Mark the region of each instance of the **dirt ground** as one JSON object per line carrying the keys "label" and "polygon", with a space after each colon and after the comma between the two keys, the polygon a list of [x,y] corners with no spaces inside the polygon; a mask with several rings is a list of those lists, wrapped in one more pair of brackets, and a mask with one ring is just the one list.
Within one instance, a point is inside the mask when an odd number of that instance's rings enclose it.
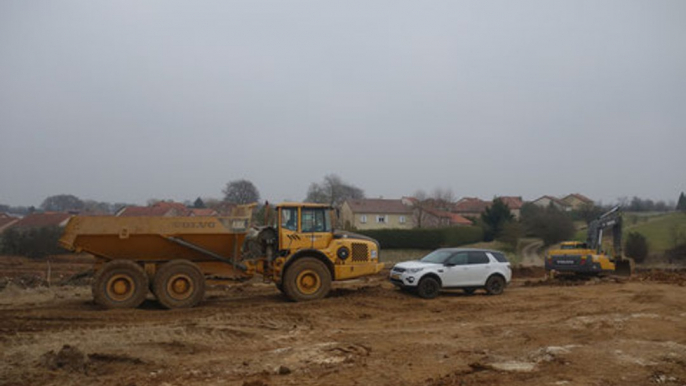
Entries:
{"label": "dirt ground", "polygon": [[[559,280],[545,282],[541,268],[517,269],[514,281],[502,296],[466,295],[459,291],[447,292],[435,300],[423,300],[397,290],[385,280],[387,273],[357,281],[336,284],[330,296],[318,302],[288,303],[273,286],[256,281],[237,284],[213,285],[201,306],[188,310],[163,310],[152,300],[133,310],[99,310],[92,302],[89,288],[80,280],[67,281],[69,275],[87,268],[89,260],[57,259],[51,265],[51,288],[22,284],[16,277],[41,276],[45,281],[46,263],[28,263],[20,259],[0,258],[0,278],[15,273],[0,292],[0,385],[12,385],[298,385],[686,385],[686,272],[644,271],[629,279]],[[55,285],[59,282],[77,285]]]}

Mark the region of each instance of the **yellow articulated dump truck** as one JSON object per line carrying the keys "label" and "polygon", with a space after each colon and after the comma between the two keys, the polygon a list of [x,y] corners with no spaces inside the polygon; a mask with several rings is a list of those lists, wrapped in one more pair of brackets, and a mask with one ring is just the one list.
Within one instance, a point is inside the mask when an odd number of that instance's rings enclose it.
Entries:
{"label": "yellow articulated dump truck", "polygon": [[384,266],[379,261],[379,245],[375,240],[359,235],[333,230],[333,209],[325,204],[285,203],[276,207],[276,225],[261,227],[250,227],[253,206],[240,207],[227,217],[74,217],[69,222],[59,243],[70,251],[90,253],[96,257],[95,276],[92,287],[94,301],[107,308],[134,308],[142,303],[150,290],[160,303],[167,308],[194,307],[204,298],[206,276],[246,279],[260,273],[266,281],[274,282],[281,292],[292,301],[318,300],[328,294],[333,280],[345,280],[378,273]]}

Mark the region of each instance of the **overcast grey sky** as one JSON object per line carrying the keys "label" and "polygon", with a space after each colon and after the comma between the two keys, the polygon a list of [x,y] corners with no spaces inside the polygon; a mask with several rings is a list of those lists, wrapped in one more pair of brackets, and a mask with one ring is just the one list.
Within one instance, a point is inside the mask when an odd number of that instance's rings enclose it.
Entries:
{"label": "overcast grey sky", "polygon": [[368,197],[398,198],[420,189],[449,188],[458,196],[522,195],[526,199],[577,192],[607,202],[626,195],[673,201],[686,186],[686,1],[395,1],[7,1],[0,1],[0,204],[37,205],[48,195],[67,193],[95,200],[144,203],[149,197],[178,200],[220,196],[225,182],[244,177],[254,182],[264,198],[302,200],[310,183],[331,172],[364,189]]}

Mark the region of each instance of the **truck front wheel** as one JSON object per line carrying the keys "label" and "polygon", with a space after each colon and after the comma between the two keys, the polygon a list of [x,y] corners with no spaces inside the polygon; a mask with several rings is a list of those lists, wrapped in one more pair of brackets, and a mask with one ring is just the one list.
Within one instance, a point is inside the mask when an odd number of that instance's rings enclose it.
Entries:
{"label": "truck front wheel", "polygon": [[330,290],[331,284],[331,275],[325,264],[314,258],[301,258],[288,267],[285,273],[282,284],[284,293],[291,301],[303,301],[319,299],[325,297]]}
{"label": "truck front wheel", "polygon": [[115,260],[104,264],[96,274],[92,287],[93,298],[96,303],[107,308],[137,308],[145,299],[149,289],[148,277],[142,267],[132,261],[126,260]]}
{"label": "truck front wheel", "polygon": [[154,275],[153,291],[160,303],[165,307],[170,309],[177,308],[188,308],[193,307],[203,300],[205,292],[205,277],[197,266],[191,262],[186,260],[173,260],[162,265]]}

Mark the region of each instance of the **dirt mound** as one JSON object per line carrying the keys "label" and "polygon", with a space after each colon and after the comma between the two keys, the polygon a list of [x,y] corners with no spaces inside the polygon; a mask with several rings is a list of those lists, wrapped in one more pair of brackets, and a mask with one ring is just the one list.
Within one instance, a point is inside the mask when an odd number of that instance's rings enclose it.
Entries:
{"label": "dirt mound", "polygon": [[660,270],[653,269],[646,271],[638,272],[634,279],[636,281],[651,281],[669,284],[675,284],[681,286],[686,286],[686,270],[681,270],[677,269],[673,270]]}
{"label": "dirt mound", "polygon": [[69,345],[65,345],[57,352],[51,350],[47,352],[40,357],[39,365],[52,371],[64,371],[73,373],[94,374],[103,374],[116,371],[111,365],[121,365],[126,366],[143,364],[143,360],[125,355],[120,355],[93,353],[87,355],[76,347]]}
{"label": "dirt mound", "polygon": [[517,266],[512,268],[512,274],[513,278],[536,278],[545,277],[546,273],[544,267],[530,267],[532,266],[525,267],[521,266]]}
{"label": "dirt mound", "polygon": [[70,372],[78,372],[85,373],[87,366],[87,356],[77,348],[69,345],[65,345],[56,353],[52,350],[42,355],[40,359],[40,365],[50,370],[62,370]]}
{"label": "dirt mound", "polygon": [[619,284],[627,282],[626,278],[614,276],[597,276],[575,275],[558,275],[553,278],[547,277],[540,280],[527,280],[523,285],[527,287],[548,286],[568,287],[594,285],[601,284],[608,284],[617,283]]}

